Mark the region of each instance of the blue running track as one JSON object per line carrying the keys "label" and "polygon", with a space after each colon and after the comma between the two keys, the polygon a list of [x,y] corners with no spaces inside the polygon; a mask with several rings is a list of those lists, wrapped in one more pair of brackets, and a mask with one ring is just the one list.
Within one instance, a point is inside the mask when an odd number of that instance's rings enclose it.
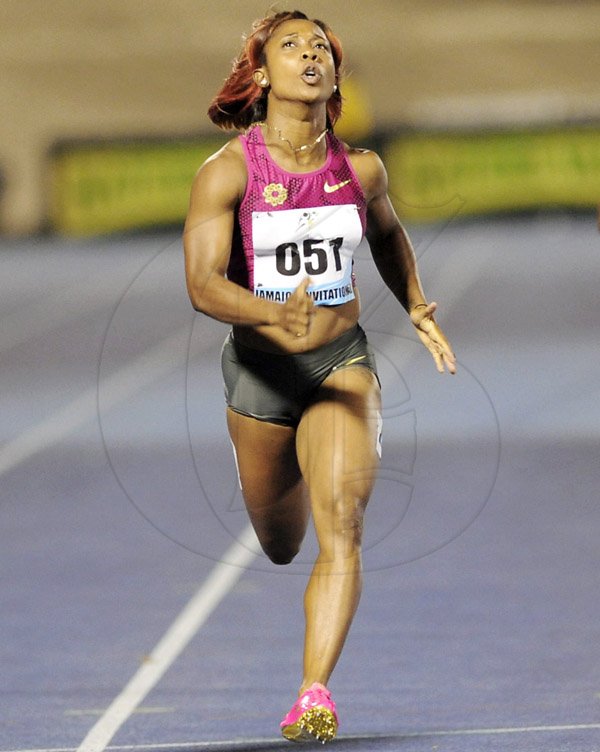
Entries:
{"label": "blue running track", "polygon": [[[227,327],[193,313],[185,292],[180,238],[175,232],[83,241],[50,239],[2,241],[0,295],[0,462],[2,543],[0,550],[0,750],[174,750],[184,752],[255,752],[290,748],[279,736],[278,724],[293,700],[300,679],[303,589],[316,546],[312,534],[294,565],[278,569],[256,551],[241,504],[224,418],[218,353]],[[458,353],[458,376],[440,376],[411,332],[407,318],[383,287],[364,247],[356,260],[365,327],[377,352],[384,392],[384,451],[379,480],[366,517],[364,597],[331,686],[342,720],[336,750],[431,752],[598,752],[600,748],[600,454],[600,236],[593,216],[540,214],[412,228],[426,294],[440,304],[438,318]]]}

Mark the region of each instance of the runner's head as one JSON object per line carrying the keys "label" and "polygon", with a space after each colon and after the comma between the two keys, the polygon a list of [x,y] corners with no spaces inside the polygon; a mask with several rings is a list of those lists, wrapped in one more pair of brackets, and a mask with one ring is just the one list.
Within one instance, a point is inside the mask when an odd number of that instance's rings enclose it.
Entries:
{"label": "runner's head", "polygon": [[221,89],[210,104],[208,115],[215,124],[223,128],[232,128],[245,129],[255,122],[266,119],[269,81],[259,73],[268,63],[265,48],[276,30],[284,23],[297,20],[312,23],[316,28],[316,33],[324,37],[333,63],[333,71],[335,87],[327,100],[327,125],[332,128],[341,115],[342,99],[337,83],[340,77],[343,54],[341,43],[325,23],[317,19],[310,19],[301,11],[283,11],[260,19],[255,22],[240,54],[234,61],[231,72]]}

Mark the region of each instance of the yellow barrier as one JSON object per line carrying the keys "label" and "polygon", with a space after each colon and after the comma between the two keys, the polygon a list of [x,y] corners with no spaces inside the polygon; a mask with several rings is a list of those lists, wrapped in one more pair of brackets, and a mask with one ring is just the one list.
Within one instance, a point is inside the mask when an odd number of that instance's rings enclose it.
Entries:
{"label": "yellow barrier", "polygon": [[[592,126],[558,130],[486,133],[408,133],[388,141],[382,153],[390,178],[390,194],[401,217],[409,221],[439,220],[458,215],[463,216],[546,207],[592,208],[600,204],[600,128]],[[209,138],[205,140],[80,144],[66,146],[52,154],[50,176],[50,223],[56,231],[70,235],[86,235],[165,225],[183,222],[187,209],[191,184],[198,166],[222,145],[226,139]]]}
{"label": "yellow barrier", "polygon": [[187,211],[192,180],[201,163],[224,144],[224,140],[208,139],[204,141],[168,141],[157,143],[134,142],[126,143],[73,144],[56,152],[51,159],[50,222],[54,230],[67,235],[86,235],[165,225],[182,221]]}
{"label": "yellow barrier", "polygon": [[410,133],[388,142],[384,156],[390,179],[390,193],[399,214],[405,219],[417,221],[443,219],[458,215],[469,215],[554,207],[585,208],[596,207],[600,202],[600,127],[579,127],[557,129],[557,130],[485,133],[446,133],[426,134]]}

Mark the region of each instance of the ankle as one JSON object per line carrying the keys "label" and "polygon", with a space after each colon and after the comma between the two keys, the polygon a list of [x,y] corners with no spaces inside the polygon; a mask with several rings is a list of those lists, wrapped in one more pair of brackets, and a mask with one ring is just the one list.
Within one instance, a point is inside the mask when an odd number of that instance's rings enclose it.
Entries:
{"label": "ankle", "polygon": [[316,681],[312,681],[308,681],[303,683],[301,686],[298,694],[300,696],[310,689],[319,689],[323,691],[328,692],[329,691],[326,685],[320,682]]}

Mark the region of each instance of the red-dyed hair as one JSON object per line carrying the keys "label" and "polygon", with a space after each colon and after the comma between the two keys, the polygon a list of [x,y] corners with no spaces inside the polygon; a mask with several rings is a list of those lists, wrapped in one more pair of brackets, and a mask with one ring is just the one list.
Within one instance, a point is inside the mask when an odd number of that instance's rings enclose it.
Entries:
{"label": "red-dyed hair", "polygon": [[[310,19],[300,11],[283,11],[255,21],[239,56],[234,60],[232,70],[221,89],[211,102],[208,111],[208,115],[212,122],[224,129],[234,128],[244,130],[253,123],[265,120],[267,109],[267,91],[256,84],[253,77],[254,71],[265,63],[264,47],[275,29],[283,22],[296,19],[308,20],[317,25],[325,34],[330,44],[337,78],[340,74],[343,55],[341,42],[324,22],[316,19]],[[340,116],[342,108],[342,99],[339,86],[327,102],[327,125],[331,129]]]}

